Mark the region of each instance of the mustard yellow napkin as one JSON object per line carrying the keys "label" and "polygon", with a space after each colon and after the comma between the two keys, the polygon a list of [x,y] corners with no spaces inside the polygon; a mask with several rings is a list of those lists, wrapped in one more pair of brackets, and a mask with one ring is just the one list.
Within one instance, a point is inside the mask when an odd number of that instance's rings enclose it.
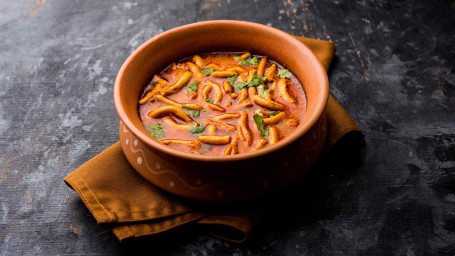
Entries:
{"label": "mustard yellow napkin", "polygon": [[[68,175],[64,180],[66,184],[76,191],[99,224],[109,225],[115,235],[120,241],[125,239],[160,233],[184,225],[190,225],[211,235],[232,242],[240,242],[244,241],[267,209],[267,202],[273,199],[265,198],[252,202],[217,204],[192,201],[174,196],[155,187],[136,172],[129,164],[122,151],[119,141]],[[327,150],[341,139],[360,140],[364,134],[347,113],[331,95],[326,110],[328,122],[328,134],[326,146]],[[333,42],[295,37],[310,48],[320,60],[327,71],[335,52],[335,46]],[[359,136],[345,136],[349,134],[356,134]]]}

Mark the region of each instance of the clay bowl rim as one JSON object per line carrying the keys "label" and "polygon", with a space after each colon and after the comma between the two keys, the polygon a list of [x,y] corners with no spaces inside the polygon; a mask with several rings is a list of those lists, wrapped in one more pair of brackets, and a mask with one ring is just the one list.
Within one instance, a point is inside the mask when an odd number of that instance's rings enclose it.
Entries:
{"label": "clay bowl rim", "polygon": [[[168,155],[179,158],[207,162],[229,162],[240,161],[266,155],[279,150],[294,142],[303,136],[313,127],[323,114],[328,100],[329,88],[328,78],[325,69],[318,59],[310,49],[291,35],[281,30],[265,25],[257,23],[245,21],[225,20],[214,20],[193,23],[177,27],[162,33],[148,40],[136,49],[125,61],[122,65],[117,75],[114,86],[114,102],[117,113],[120,119],[130,132],[143,143],[152,148]],[[302,123],[285,139],[272,146],[256,151],[246,152],[238,155],[220,156],[197,155],[173,149],[162,144],[155,140],[135,126],[128,117],[121,102],[120,89],[122,85],[120,82],[126,69],[134,59],[141,55],[144,49],[149,45],[162,38],[175,33],[180,33],[185,30],[200,26],[215,26],[219,24],[223,24],[235,26],[248,26],[252,28],[261,30],[265,29],[285,39],[291,44],[296,45],[300,51],[304,51],[309,58],[307,61],[313,62],[316,66],[316,70],[320,75],[316,76],[322,80],[318,83],[322,92],[320,98],[312,98],[316,105],[315,109],[312,113],[305,112],[312,116],[304,123]]]}

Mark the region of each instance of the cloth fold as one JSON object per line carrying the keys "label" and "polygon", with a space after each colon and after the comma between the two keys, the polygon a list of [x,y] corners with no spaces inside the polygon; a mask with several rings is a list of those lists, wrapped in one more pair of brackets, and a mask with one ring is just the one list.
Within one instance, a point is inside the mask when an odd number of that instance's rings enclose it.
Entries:
{"label": "cloth fold", "polygon": [[[232,242],[243,242],[257,224],[273,198],[264,198],[248,202],[217,204],[203,203],[181,198],[168,193],[157,188],[143,178],[131,167],[123,153],[119,141],[68,175],[64,180],[66,184],[76,191],[99,224],[106,224],[110,226],[115,236],[121,241],[125,239],[161,233],[174,228],[186,225],[191,225],[215,237]],[[329,96],[326,111],[328,121],[326,151],[341,140],[351,140],[355,143],[363,138],[363,133],[349,115],[332,96]],[[311,49],[321,62],[327,71],[335,53],[335,46],[333,42],[312,39],[301,37],[295,37]]]}

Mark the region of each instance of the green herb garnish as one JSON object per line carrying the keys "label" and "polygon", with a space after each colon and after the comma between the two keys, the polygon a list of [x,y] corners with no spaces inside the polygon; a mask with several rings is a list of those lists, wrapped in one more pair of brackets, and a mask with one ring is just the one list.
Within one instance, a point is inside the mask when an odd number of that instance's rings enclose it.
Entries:
{"label": "green herb garnish", "polygon": [[267,137],[269,134],[268,130],[265,129],[265,126],[263,121],[263,117],[257,114],[254,114],[253,116],[253,120],[254,120],[260,132],[262,137]]}
{"label": "green herb garnish", "polygon": [[248,83],[246,82],[240,82],[238,83],[234,86],[235,90],[242,90],[244,88],[248,87]]}
{"label": "green herb garnish", "polygon": [[238,77],[238,74],[233,75],[235,76],[229,77],[228,76],[227,80],[231,85],[235,85],[233,84],[237,81]]}
{"label": "green herb garnish", "polygon": [[181,107],[184,108],[186,113],[191,116],[194,117],[200,117],[200,111],[198,110],[193,110],[189,109],[184,105]]}
{"label": "green herb garnish", "polygon": [[239,60],[240,58],[240,56],[233,56],[234,61],[235,60]]}
{"label": "green herb garnish", "polygon": [[193,134],[200,134],[205,130],[205,126],[202,124],[198,125],[200,126],[196,126],[189,129],[188,131]]}
{"label": "green herb garnish", "polygon": [[259,77],[257,73],[255,73],[252,80],[249,83],[249,87],[256,87],[263,84],[267,79],[266,77]]}
{"label": "green herb garnish", "polygon": [[239,64],[242,65],[254,65],[254,66],[258,65],[259,62],[257,57],[255,55],[253,58],[249,58],[244,60],[239,61]]}
{"label": "green herb garnish", "polygon": [[289,70],[285,69],[278,69],[278,73],[277,75],[282,78],[289,78],[293,77],[293,75]]}
{"label": "green herb garnish", "polygon": [[271,92],[274,90],[266,89],[265,89],[263,85],[261,85],[256,88],[258,88],[258,92],[261,97],[263,98],[267,95],[266,94]]}
{"label": "green herb garnish", "polygon": [[266,111],[271,117],[275,116],[278,112],[276,111]]}
{"label": "green herb garnish", "polygon": [[205,99],[205,101],[213,104],[214,100],[210,98],[206,98],[208,99]]}
{"label": "green herb garnish", "polygon": [[191,89],[194,91],[197,91],[197,87],[199,83],[198,81],[194,81],[189,85],[191,85]]}
{"label": "green herb garnish", "polygon": [[265,82],[267,78],[265,77],[259,77],[257,73],[255,73],[252,80],[249,82],[241,82],[237,83],[234,87],[235,90],[242,90],[243,88],[250,87],[256,87],[261,85]]}
{"label": "green herb garnish", "polygon": [[209,69],[205,69],[205,68],[201,70],[201,74],[202,73],[207,76],[208,75],[209,75],[215,71],[215,70],[211,68]]}
{"label": "green herb garnish", "polygon": [[166,135],[164,129],[164,127],[160,124],[156,124],[148,127],[147,130],[151,136],[155,138],[155,139],[159,139],[165,136]]}
{"label": "green herb garnish", "polygon": [[188,91],[187,92],[195,91],[195,92],[197,91],[199,82],[198,81],[194,81],[189,85],[191,86],[187,86],[184,88]]}

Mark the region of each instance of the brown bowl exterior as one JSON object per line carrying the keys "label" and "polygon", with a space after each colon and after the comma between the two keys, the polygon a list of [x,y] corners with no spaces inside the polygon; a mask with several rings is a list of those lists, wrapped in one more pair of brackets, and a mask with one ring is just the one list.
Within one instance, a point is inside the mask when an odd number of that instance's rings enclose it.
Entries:
{"label": "brown bowl exterior", "polygon": [[[319,155],[322,150],[326,134],[326,120],[323,114],[328,96],[328,80],[324,68],[309,49],[293,37],[279,30],[267,26],[249,22],[235,21],[209,21],[184,26],[168,31],[151,39],[138,48],[125,62],[117,75],[114,91],[114,103],[121,120],[120,129],[120,138],[124,152],[128,160],[139,173],[156,186],[175,194],[189,198],[214,201],[232,201],[255,197],[271,192],[295,179],[309,168]],[[151,138],[139,119],[137,103],[145,83],[156,73],[172,62],[194,54],[217,51],[245,51],[265,55],[285,65],[298,79],[303,85],[307,99],[307,109],[301,122],[294,132],[288,134],[277,144],[257,151],[230,156],[211,156],[197,155],[179,151],[163,145]]]}
{"label": "brown bowl exterior", "polygon": [[123,123],[120,123],[120,139],[123,151],[126,157],[135,170],[153,184],[164,190],[177,195],[193,199],[209,201],[233,201],[244,200],[258,197],[272,192],[296,179],[313,165],[322,151],[325,142],[327,124],[326,117],[324,114],[319,121],[303,136],[288,146],[272,153],[244,161],[228,162],[203,162],[186,159],[176,159],[145,145],[132,134]]}

